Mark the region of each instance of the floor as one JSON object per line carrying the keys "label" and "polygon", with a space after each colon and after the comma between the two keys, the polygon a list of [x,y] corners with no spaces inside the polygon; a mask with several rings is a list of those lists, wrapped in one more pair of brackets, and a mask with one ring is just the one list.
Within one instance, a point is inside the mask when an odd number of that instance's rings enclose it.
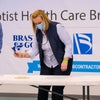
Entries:
{"label": "floor", "polygon": [[[4,98],[0,98],[0,100],[38,100],[35,98],[13,98],[15,97],[12,98],[8,97],[10,98],[5,97],[7,98],[2,97]],[[50,98],[47,100],[52,100]],[[63,99],[66,100],[70,100],[68,99]]]}
{"label": "floor", "polygon": [[34,98],[16,98],[12,97],[14,98],[10,97],[6,98],[8,97],[3,97],[1,98],[0,99],[1,100],[36,100],[36,98],[32,99]]}
{"label": "floor", "polygon": [[[21,95],[23,94],[19,95],[21,94],[5,94],[7,95],[3,94],[0,94],[0,100],[37,100],[37,95],[32,95],[34,94],[29,95],[25,94]],[[68,95],[71,97],[79,98],[76,100],[82,100],[82,96],[80,95]],[[100,100],[100,96],[92,96],[91,95],[90,100]],[[70,99],[64,98],[64,100],[72,100]],[[50,95],[48,100],[51,100]]]}
{"label": "floor", "polygon": [[[0,100],[37,100],[37,98],[26,98],[26,97],[24,98],[20,97],[22,98],[17,97],[19,98],[15,97],[16,98],[12,97],[0,97]],[[100,98],[96,97],[98,98],[92,98],[89,100],[100,100]],[[71,100],[69,99],[63,99],[66,100]],[[51,98],[47,99],[50,100],[51,100]],[[77,100],[81,100],[83,99],[79,99]]]}

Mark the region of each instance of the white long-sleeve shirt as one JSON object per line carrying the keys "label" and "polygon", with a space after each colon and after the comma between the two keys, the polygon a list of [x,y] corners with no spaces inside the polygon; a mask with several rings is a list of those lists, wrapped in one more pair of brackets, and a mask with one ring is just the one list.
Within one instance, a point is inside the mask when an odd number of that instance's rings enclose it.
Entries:
{"label": "white long-sleeve shirt", "polygon": [[[43,32],[42,31],[43,35],[42,48],[44,52],[44,62],[48,67],[52,67],[50,66],[54,67],[58,65],[58,63],[54,55],[49,42],[47,39],[47,38]],[[69,58],[73,57],[72,56],[72,43],[71,39],[69,35],[66,31],[64,27],[65,26],[60,25],[62,24],[57,24],[57,32],[60,39],[64,44],[65,46],[65,51],[64,58],[68,57]],[[31,49],[26,53],[30,53],[29,54],[32,59],[39,53],[37,40],[36,39],[36,34],[34,34],[33,39],[33,45],[32,49]]]}

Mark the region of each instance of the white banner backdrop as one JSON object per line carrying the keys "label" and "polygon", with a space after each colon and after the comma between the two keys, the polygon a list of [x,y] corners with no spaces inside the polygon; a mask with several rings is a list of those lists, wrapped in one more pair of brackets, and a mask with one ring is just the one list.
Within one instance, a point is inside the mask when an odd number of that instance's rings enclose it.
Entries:
{"label": "white banner backdrop", "polygon": [[76,0],[49,0],[51,1],[43,0],[15,0],[0,0],[0,21],[2,25],[3,35],[3,42],[1,51],[0,56],[0,74],[38,74],[40,69],[39,60],[38,56],[36,57],[32,60],[27,58],[23,59],[14,57],[12,47],[15,47],[16,49],[22,51],[20,52],[26,51],[32,47],[33,32],[30,19],[30,15],[33,11],[37,9],[41,9],[45,11],[45,12],[52,21],[57,21],[61,23],[65,26],[66,30],[70,35],[72,37],[73,45],[73,53],[74,59],[73,68],[72,72],[80,73],[99,73],[100,71],[100,59],[99,44],[100,38],[99,40],[100,34],[100,11],[99,0],[82,0],[84,1]]}

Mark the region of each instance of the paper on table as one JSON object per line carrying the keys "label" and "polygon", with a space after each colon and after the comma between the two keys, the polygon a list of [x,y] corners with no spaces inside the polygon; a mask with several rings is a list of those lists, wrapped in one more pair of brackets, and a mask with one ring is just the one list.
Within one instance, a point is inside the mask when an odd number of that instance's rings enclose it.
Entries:
{"label": "paper on table", "polygon": [[4,75],[5,78],[16,79],[29,79],[30,77],[26,75]]}
{"label": "paper on table", "polygon": [[27,76],[16,76],[15,79],[29,79],[29,77]]}

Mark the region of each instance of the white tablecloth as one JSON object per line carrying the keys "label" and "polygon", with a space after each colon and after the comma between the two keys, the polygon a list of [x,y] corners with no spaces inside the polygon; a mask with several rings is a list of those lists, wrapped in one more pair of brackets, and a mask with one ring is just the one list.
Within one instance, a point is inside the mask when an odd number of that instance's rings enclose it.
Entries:
{"label": "white tablecloth", "polygon": [[0,84],[14,84],[19,85],[17,84],[22,85],[77,85],[88,86],[88,85],[90,86],[93,85],[91,86],[96,85],[100,85],[100,77],[99,75],[95,76],[58,76],[54,75],[56,76],[52,76],[36,75],[1,75],[0,78]]}

